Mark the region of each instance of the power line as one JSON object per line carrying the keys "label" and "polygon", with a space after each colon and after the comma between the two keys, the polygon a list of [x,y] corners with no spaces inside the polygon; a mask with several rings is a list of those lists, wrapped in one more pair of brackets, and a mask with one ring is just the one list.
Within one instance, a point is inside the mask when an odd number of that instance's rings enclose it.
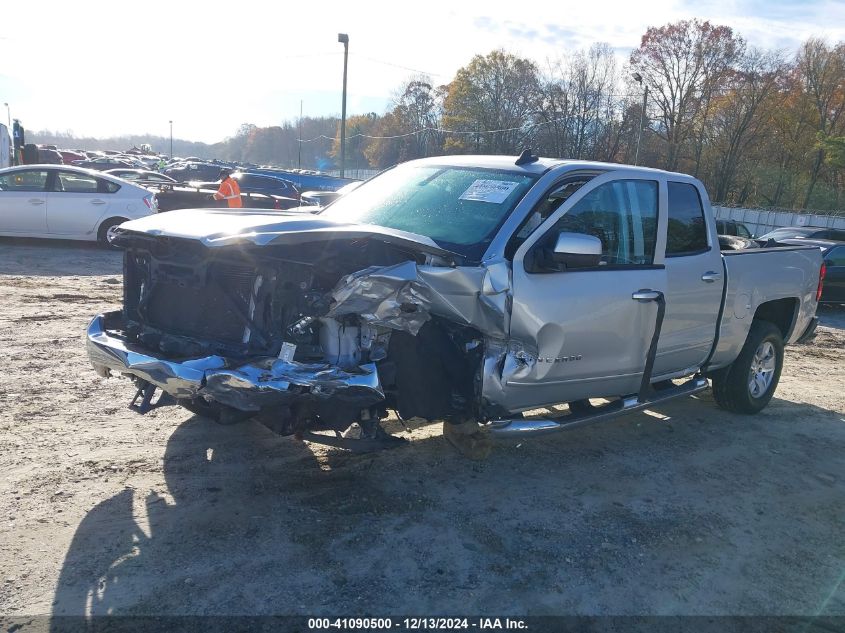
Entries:
{"label": "power line", "polygon": [[[431,132],[455,135],[466,135],[470,136],[484,134],[500,133],[521,130],[527,130],[554,123],[565,121],[570,117],[550,120],[537,123],[523,125],[514,127],[489,130],[475,130],[471,131],[459,130],[450,130],[442,128],[429,127],[421,128],[411,132],[396,135],[382,136],[369,135],[360,133],[346,137],[347,139],[358,138],[365,138],[373,140],[387,140],[410,137],[425,132]],[[326,135],[320,135],[311,139],[300,141],[303,143],[308,143],[324,139],[333,141],[335,137],[330,137]]]}
{"label": "power line", "polygon": [[354,55],[354,53],[350,53],[351,56],[356,56],[369,61],[376,63],[401,69],[420,74],[437,77],[441,77],[442,75],[437,73],[421,70],[390,62],[373,58],[368,56],[358,55]]}

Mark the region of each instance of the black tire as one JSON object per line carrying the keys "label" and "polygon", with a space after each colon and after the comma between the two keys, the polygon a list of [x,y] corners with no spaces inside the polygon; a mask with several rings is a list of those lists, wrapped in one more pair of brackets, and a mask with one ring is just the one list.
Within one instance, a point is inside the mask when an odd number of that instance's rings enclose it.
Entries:
{"label": "black tire", "polygon": [[[772,398],[777,387],[783,364],[784,346],[782,335],[778,327],[767,321],[755,320],[752,324],[746,341],[739,355],[731,365],[711,374],[714,399],[721,408],[737,413],[748,414],[755,414],[764,408]],[[768,343],[773,354],[773,370],[769,372],[761,372],[757,375],[772,374],[767,386],[765,378],[752,387],[751,382],[752,369],[761,367],[760,358],[755,358],[759,351],[765,351]]]}
{"label": "black tire", "polygon": [[102,245],[119,251],[119,247],[113,246],[109,243],[107,238],[108,232],[112,227],[117,226],[127,221],[127,218],[113,217],[115,218],[110,218],[102,222],[98,230],[98,242]]}

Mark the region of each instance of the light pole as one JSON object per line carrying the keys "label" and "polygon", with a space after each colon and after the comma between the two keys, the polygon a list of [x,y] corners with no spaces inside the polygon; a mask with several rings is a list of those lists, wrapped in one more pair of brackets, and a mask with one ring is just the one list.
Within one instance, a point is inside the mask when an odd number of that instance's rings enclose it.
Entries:
{"label": "light pole", "polygon": [[172,161],[173,157],[173,121],[171,120],[169,121],[170,127],[170,158]]}
{"label": "light pole", "polygon": [[5,108],[6,107],[7,111],[7,115],[8,129],[11,130],[11,123],[10,110],[9,103],[5,102],[4,103]]}
{"label": "light pole", "polygon": [[[637,142],[635,156],[635,165],[638,165],[638,157],[641,139],[648,96],[648,85],[644,85],[643,102],[641,112],[640,123],[638,131]],[[640,73],[634,73],[633,76],[634,80],[642,86],[643,79]]]}
{"label": "light pole", "polygon": [[340,178],[344,177],[345,173],[345,153],[346,131],[346,110],[347,88],[347,72],[348,52],[349,38],[347,34],[338,33],[338,41],[344,45],[344,57],[343,80],[341,132],[340,163]]}

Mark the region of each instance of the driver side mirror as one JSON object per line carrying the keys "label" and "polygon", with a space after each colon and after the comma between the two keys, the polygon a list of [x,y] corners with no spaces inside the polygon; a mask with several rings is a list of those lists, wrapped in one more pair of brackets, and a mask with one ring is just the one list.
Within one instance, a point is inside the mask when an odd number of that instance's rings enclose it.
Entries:
{"label": "driver side mirror", "polygon": [[600,265],[602,254],[602,243],[600,239],[591,235],[561,231],[558,235],[551,256],[552,260],[564,269],[577,268],[595,267]]}

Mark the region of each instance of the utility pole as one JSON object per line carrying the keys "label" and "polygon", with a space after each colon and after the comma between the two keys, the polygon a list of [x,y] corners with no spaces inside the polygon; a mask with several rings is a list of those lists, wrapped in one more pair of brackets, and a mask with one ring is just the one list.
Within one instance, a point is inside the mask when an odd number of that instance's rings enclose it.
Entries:
{"label": "utility pole", "polygon": [[170,158],[172,161],[173,157],[173,121],[171,120],[169,121],[170,127]]}
{"label": "utility pole", "polygon": [[340,153],[340,177],[343,178],[345,174],[345,154],[346,132],[346,112],[347,90],[347,74],[348,52],[349,39],[348,34],[338,33],[338,42],[343,43],[344,47],[343,87],[342,98],[341,142]]}
{"label": "utility pole", "polygon": [[[642,133],[643,129],[648,97],[648,85],[645,85],[643,95],[643,100],[639,127],[638,132],[634,166],[638,164],[638,158]],[[642,76],[638,73],[634,73],[633,78],[642,86]]]}

